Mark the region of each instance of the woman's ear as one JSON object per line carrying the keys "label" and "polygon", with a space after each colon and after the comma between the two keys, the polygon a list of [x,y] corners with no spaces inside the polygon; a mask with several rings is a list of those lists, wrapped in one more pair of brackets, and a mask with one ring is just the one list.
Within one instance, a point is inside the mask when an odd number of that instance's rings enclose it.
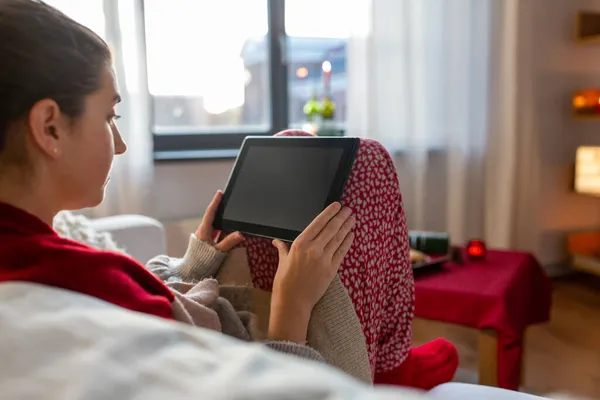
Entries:
{"label": "woman's ear", "polygon": [[61,139],[64,134],[63,124],[61,120],[62,115],[58,104],[53,99],[44,99],[35,103],[30,110],[28,117],[28,123],[29,133],[32,143],[43,153],[52,158],[59,156],[61,152]]}

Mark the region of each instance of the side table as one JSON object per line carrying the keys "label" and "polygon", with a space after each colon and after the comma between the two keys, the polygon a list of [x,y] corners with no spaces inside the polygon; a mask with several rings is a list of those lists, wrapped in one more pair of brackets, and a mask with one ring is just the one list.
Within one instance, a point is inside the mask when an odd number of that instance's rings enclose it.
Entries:
{"label": "side table", "polygon": [[479,330],[479,376],[481,384],[515,390],[520,387],[523,351],[523,337],[528,326],[549,321],[552,289],[550,280],[533,256],[527,253],[510,251],[488,250],[485,260],[473,261],[466,260],[464,264],[449,262],[438,270],[415,274],[415,317],[457,324],[474,328]]}

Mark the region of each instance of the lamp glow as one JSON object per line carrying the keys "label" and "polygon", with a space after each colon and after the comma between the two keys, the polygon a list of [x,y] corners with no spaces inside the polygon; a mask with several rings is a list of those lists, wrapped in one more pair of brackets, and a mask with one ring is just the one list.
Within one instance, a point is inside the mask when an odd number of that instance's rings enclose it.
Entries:
{"label": "lamp glow", "polygon": [[468,257],[472,260],[480,260],[485,258],[486,252],[486,246],[484,240],[470,240],[467,245],[467,251]]}
{"label": "lamp glow", "polygon": [[574,188],[577,193],[596,196],[600,196],[600,147],[582,146],[576,150]]}
{"label": "lamp glow", "polygon": [[573,94],[572,101],[572,106],[575,116],[580,117],[600,117],[600,89],[585,89],[577,91]]}

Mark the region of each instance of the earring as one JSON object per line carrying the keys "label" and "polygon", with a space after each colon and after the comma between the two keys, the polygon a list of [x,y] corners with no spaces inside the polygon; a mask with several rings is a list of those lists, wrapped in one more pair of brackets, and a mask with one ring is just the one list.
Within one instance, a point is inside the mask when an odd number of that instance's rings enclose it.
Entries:
{"label": "earring", "polygon": [[55,155],[58,154],[58,148],[53,148],[53,152]]}

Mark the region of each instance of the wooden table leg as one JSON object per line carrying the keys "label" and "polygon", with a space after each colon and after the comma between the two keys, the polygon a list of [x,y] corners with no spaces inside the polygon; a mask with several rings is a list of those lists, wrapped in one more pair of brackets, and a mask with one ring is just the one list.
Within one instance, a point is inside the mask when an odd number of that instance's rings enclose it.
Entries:
{"label": "wooden table leg", "polygon": [[524,385],[525,383],[526,371],[526,362],[525,364],[527,352],[526,354],[527,345],[526,347],[527,339],[527,335],[528,331],[526,329],[523,335],[522,346],[522,354],[520,364],[520,385]]}
{"label": "wooden table leg", "polygon": [[492,330],[480,330],[478,337],[478,362],[479,384],[489,386],[498,387],[498,342],[497,333]]}

